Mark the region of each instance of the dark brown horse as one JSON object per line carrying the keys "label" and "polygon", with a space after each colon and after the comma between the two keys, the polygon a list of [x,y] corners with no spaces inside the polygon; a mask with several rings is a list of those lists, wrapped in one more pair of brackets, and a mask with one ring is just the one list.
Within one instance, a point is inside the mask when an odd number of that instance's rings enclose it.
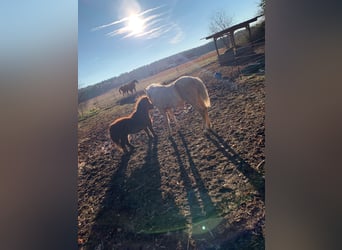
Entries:
{"label": "dark brown horse", "polygon": [[127,84],[123,85],[119,88],[119,93],[120,93],[124,96],[126,93],[131,92],[132,95],[135,90],[136,93],[136,83],[138,83],[138,81],[137,80],[133,80],[133,81]]}
{"label": "dark brown horse", "polygon": [[141,96],[136,102],[134,110],[129,116],[119,118],[110,124],[109,129],[110,136],[113,142],[121,151],[128,152],[126,146],[127,145],[132,149],[135,147],[129,142],[128,135],[131,134],[138,133],[139,131],[144,130],[149,138],[157,137],[152,127],[152,122],[149,114],[149,110],[153,109],[153,105],[147,96]]}

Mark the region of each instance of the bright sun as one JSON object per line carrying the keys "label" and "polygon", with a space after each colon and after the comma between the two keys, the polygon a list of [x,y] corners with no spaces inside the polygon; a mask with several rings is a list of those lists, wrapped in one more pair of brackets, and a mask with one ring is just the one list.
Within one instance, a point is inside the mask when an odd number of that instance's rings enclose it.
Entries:
{"label": "bright sun", "polygon": [[136,15],[132,15],[128,18],[127,29],[134,35],[135,35],[139,34],[143,32],[145,28],[145,24],[143,19]]}

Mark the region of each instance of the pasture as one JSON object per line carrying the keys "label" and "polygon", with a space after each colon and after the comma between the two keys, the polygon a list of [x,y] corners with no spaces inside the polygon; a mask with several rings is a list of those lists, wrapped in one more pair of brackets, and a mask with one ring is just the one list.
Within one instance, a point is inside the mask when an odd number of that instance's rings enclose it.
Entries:
{"label": "pasture", "polygon": [[[236,79],[238,91],[225,90],[214,76],[214,72],[221,72],[223,76],[236,74],[236,68],[228,67],[220,67],[216,60],[215,51],[190,62],[167,70],[147,79],[139,79],[136,93],[123,97],[116,88],[101,96],[80,104],[79,109],[78,138],[78,243],[80,249],[265,249],[265,181],[264,177],[265,143],[265,77],[263,73],[240,76]],[[153,126],[158,138],[152,140],[142,131],[132,136],[132,143],[137,147],[132,153],[123,154],[112,148],[108,130],[109,124],[116,118],[130,114],[133,110],[135,98],[143,93],[143,89],[152,82],[169,82],[183,75],[199,76],[207,87],[211,103],[209,114],[213,130],[203,134],[202,119],[190,105],[185,113],[182,108],[175,113],[181,129],[170,137],[163,119],[157,109],[152,110]],[[248,63],[240,68],[247,67]]]}

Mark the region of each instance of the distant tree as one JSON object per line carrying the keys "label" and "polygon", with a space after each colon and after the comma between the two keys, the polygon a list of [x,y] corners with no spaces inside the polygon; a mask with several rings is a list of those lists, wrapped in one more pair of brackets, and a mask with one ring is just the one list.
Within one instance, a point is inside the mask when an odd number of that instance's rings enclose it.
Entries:
{"label": "distant tree", "polygon": [[[211,34],[221,31],[230,27],[232,23],[232,17],[228,16],[224,10],[220,10],[213,13],[210,21],[209,28]],[[224,43],[227,48],[229,47],[229,43],[227,38],[226,36],[223,40]]]}
{"label": "distant tree", "polygon": [[79,116],[83,116],[84,114],[85,109],[86,107],[86,103],[85,102],[81,102],[80,104],[79,102],[78,108],[78,112]]}
{"label": "distant tree", "polygon": [[259,13],[261,14],[265,14],[265,12],[266,0],[260,0],[259,7],[260,8]]}

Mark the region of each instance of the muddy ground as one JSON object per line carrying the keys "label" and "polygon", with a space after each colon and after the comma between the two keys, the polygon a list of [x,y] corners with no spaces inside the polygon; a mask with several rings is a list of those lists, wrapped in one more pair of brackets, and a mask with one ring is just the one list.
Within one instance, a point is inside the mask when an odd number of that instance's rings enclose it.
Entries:
{"label": "muddy ground", "polygon": [[236,80],[239,89],[233,92],[227,88],[222,90],[220,82],[213,77],[214,72],[219,71],[226,75],[231,74],[233,67],[221,67],[215,62],[190,74],[201,77],[207,86],[212,105],[209,110],[209,116],[213,125],[212,131],[203,133],[201,117],[188,105],[186,111],[178,110],[177,117],[181,128],[169,137],[162,118],[157,110],[153,110],[153,126],[159,138],[150,141],[143,131],[133,136],[132,141],[137,147],[132,153],[122,154],[112,149],[107,130],[109,123],[117,117],[95,120],[90,130],[79,129],[79,150],[78,215],[79,237],[78,241],[80,249],[265,249],[265,181],[264,171],[265,149],[265,81],[264,74],[259,72],[247,75],[240,75]]}

